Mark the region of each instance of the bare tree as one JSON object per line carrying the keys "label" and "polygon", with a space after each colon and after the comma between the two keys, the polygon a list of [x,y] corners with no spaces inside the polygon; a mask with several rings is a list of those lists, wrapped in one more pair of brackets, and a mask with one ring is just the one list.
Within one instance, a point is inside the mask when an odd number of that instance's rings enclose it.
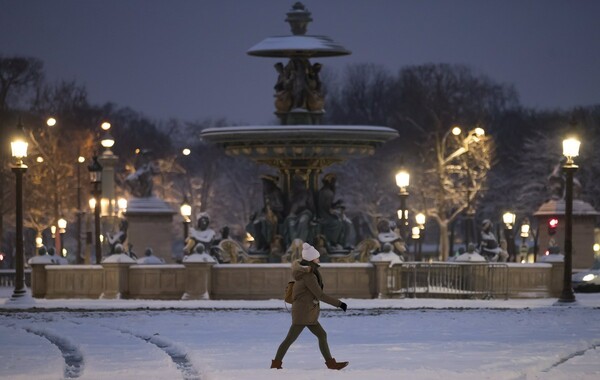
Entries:
{"label": "bare tree", "polygon": [[478,127],[472,131],[455,135],[449,130],[444,134],[433,133],[430,146],[425,156],[423,174],[417,177],[417,196],[424,206],[424,210],[427,215],[435,220],[439,228],[439,255],[442,260],[447,260],[449,252],[448,229],[449,224],[465,211],[474,209],[477,200],[481,195],[491,163],[493,148],[492,138],[485,136],[482,128]]}
{"label": "bare tree", "polygon": [[4,215],[11,212],[13,208],[12,193],[8,188],[7,178],[12,174],[8,170],[10,153],[8,150],[10,145],[3,142],[9,142],[12,125],[17,125],[17,118],[11,114],[11,106],[16,107],[25,103],[28,92],[34,89],[42,79],[43,75],[43,66],[42,62],[34,58],[22,57],[5,57],[0,55],[0,139],[3,143],[0,147],[0,205],[0,251],[4,251]]}
{"label": "bare tree", "polygon": [[335,124],[368,125],[385,125],[388,119],[390,102],[390,92],[394,79],[382,66],[371,64],[357,64],[348,66],[340,83],[336,83],[333,79],[325,85],[331,90],[327,96],[327,120]]}

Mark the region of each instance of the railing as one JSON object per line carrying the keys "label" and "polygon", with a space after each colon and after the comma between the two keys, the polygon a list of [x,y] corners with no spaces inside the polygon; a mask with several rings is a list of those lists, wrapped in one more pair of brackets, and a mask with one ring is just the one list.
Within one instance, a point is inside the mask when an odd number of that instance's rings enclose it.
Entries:
{"label": "railing", "polygon": [[[0,269],[0,287],[15,287],[15,280],[16,274],[14,269]],[[29,287],[31,286],[31,269],[24,269],[24,281],[26,286]]]}
{"label": "railing", "polygon": [[476,298],[487,299],[500,297],[508,298],[509,292],[509,273],[507,264],[487,263],[476,264],[472,263],[432,263],[411,262],[393,265],[388,273],[388,294],[412,297],[466,298]]}

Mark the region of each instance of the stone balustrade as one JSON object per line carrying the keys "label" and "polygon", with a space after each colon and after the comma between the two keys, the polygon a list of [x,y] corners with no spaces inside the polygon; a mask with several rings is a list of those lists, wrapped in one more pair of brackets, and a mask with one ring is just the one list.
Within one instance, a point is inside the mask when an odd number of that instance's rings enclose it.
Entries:
{"label": "stone balustrade", "polygon": [[[285,286],[291,279],[290,264],[216,264],[212,262],[192,261],[181,264],[137,264],[133,261],[115,260],[97,265],[35,265],[32,271],[32,295],[37,298],[114,298],[175,300],[180,299],[245,299],[249,300],[272,299],[282,299]],[[357,298],[362,299],[407,296],[396,290],[403,282],[404,272],[394,271],[398,264],[391,265],[385,262],[367,263],[336,263],[322,264],[321,271],[328,294],[340,298]],[[501,287],[508,298],[533,298],[554,297],[561,293],[563,262],[558,263],[522,264],[505,264],[502,281],[492,278],[487,282],[493,287]],[[418,296],[438,297],[443,295],[430,293]]]}

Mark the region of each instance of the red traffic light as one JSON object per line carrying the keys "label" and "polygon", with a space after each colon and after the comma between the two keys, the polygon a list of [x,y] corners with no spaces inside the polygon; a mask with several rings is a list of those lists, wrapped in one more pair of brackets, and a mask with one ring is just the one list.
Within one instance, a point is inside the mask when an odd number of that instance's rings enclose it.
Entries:
{"label": "red traffic light", "polygon": [[550,235],[554,235],[556,232],[558,224],[558,218],[550,218],[548,222],[548,234]]}

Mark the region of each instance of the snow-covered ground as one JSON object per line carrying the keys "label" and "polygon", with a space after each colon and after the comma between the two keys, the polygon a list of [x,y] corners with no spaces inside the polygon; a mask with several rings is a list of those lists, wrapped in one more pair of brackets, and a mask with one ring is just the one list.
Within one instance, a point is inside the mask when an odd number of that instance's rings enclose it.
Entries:
{"label": "snow-covered ground", "polygon": [[160,379],[245,380],[284,379],[288,380],[441,379],[559,379],[580,380],[600,378],[600,294],[577,294],[578,304],[570,306],[553,306],[555,299],[478,301],[417,299],[377,300],[346,299],[350,309],[346,312],[325,306],[320,320],[327,332],[332,353],[337,360],[350,360],[350,366],[340,372],[327,370],[319,353],[316,340],[306,329],[284,358],[284,370],[269,370],[270,362],[290,323],[290,317],[281,300],[255,301],[33,300],[15,304],[7,300],[11,293],[10,289],[0,288],[0,378],[15,380],[76,378],[83,379]]}

